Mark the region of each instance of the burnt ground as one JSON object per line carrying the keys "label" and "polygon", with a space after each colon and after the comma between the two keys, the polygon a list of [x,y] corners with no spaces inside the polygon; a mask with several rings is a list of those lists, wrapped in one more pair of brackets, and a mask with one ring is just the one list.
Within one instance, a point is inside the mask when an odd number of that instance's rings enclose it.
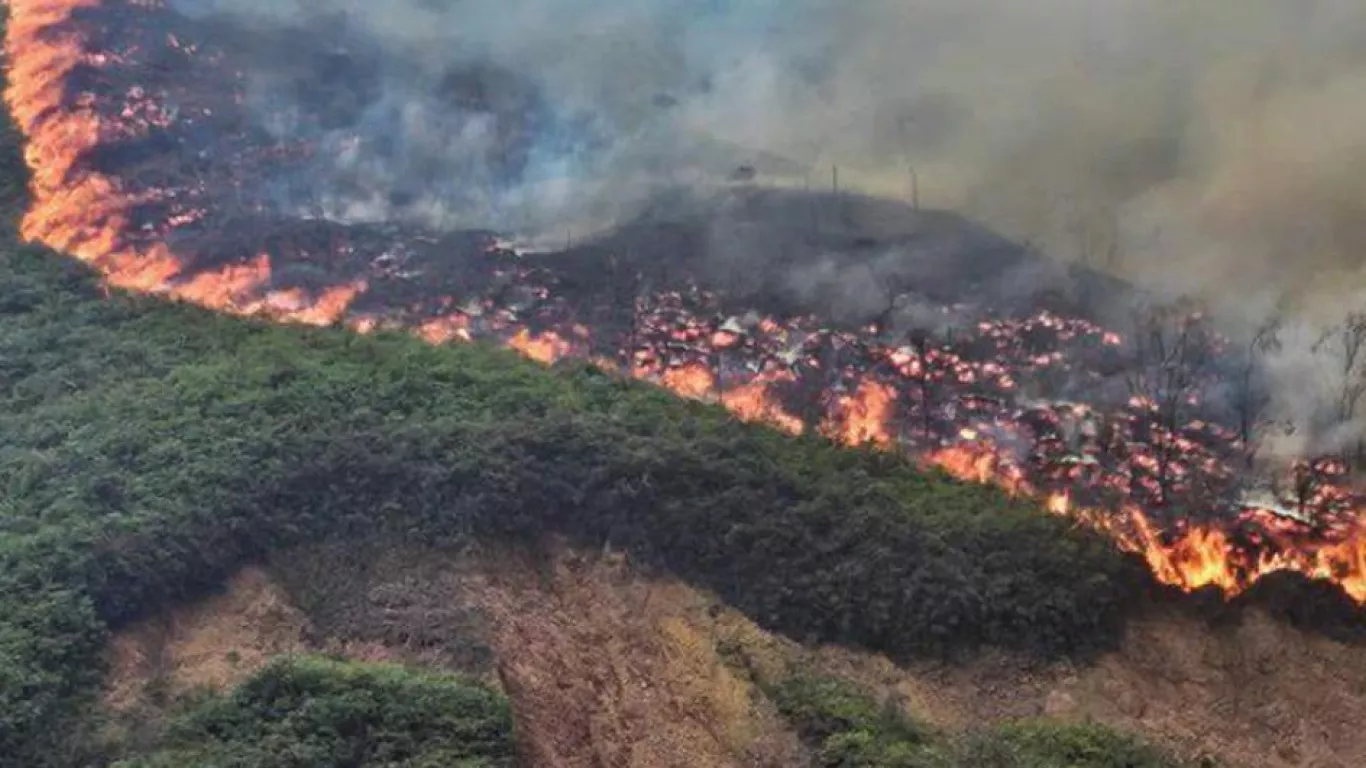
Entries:
{"label": "burnt ground", "polygon": [[[308,35],[247,27],[223,18],[196,19],[148,6],[114,2],[78,13],[93,49],[113,52],[113,63],[79,68],[67,83],[70,95],[93,94],[95,109],[119,127],[83,162],[144,197],[131,213],[130,243],[167,241],[186,264],[185,277],[268,253],[274,287],[316,290],[365,278],[371,284],[356,309],[396,311],[440,297],[462,298],[475,290],[492,231],[431,232],[404,225],[347,225],[321,219],[316,193],[358,185],[359,193],[379,196],[401,221],[409,184],[440,189],[458,207],[465,187],[472,194],[515,178],[526,162],[528,135],[553,133],[564,127],[547,125],[542,95],[503,72],[475,63],[448,71],[415,96],[451,112],[492,120],[499,138],[472,176],[419,178],[441,164],[416,162],[402,180],[336,178],[335,158],[347,133],[384,116],[373,111],[389,81],[425,81],[435,76],[381,49],[342,17],[320,19]],[[717,181],[708,191],[663,187],[646,196],[623,192],[627,215],[598,236],[567,232],[566,247],[525,257],[527,266],[548,272],[576,313],[626,300],[624,282],[662,292],[700,288],[723,293],[728,312],[757,311],[782,318],[809,314],[853,328],[883,318],[896,295],[911,297],[907,320],[927,306],[966,302],[1011,314],[1047,307],[1064,314],[1092,315],[1131,291],[1093,271],[1061,265],[954,213],[914,209],[904,202],[852,194],[769,188]],[[398,162],[417,148],[373,146],[368,151],[386,162]]]}

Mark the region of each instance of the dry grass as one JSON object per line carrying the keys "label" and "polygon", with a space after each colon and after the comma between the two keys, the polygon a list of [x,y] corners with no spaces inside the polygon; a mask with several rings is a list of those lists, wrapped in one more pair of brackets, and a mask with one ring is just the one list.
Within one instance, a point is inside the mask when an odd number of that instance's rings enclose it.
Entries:
{"label": "dry grass", "polygon": [[[803,765],[804,753],[756,684],[780,679],[792,665],[855,681],[882,698],[897,699],[916,719],[951,730],[1032,715],[1094,721],[1143,734],[1188,755],[1219,754],[1229,765],[1272,768],[1354,768],[1366,762],[1366,649],[1346,646],[1251,613],[1241,625],[1214,629],[1186,617],[1150,617],[1134,624],[1122,648],[1087,667],[1032,667],[1006,654],[988,655],[971,664],[898,666],[881,657],[836,647],[807,649],[761,630],[746,618],[673,579],[643,577],[619,556],[587,556],[562,549],[549,563],[501,552],[457,556],[413,550],[349,553],[365,567],[345,574],[334,552],[322,548],[292,555],[270,571],[250,567],[237,575],[221,594],[150,619],[120,633],[111,644],[106,704],[113,712],[142,713],[162,699],[197,688],[231,686],[277,654],[322,649],[352,658],[468,669],[469,648],[486,647],[493,653],[488,676],[500,682],[512,699],[527,764],[548,768],[717,768]],[[307,584],[322,585],[307,597],[295,593]],[[316,578],[329,567],[332,587]]]}
{"label": "dry grass", "polygon": [[304,651],[307,620],[260,568],[246,568],[234,576],[219,595],[154,616],[115,635],[109,649],[109,676],[104,699],[105,705],[114,712],[122,712],[166,698],[173,698],[199,688],[220,689],[235,684],[262,667],[273,656]]}
{"label": "dry grass", "polygon": [[803,750],[764,698],[717,654],[711,604],[695,591],[673,581],[640,579],[622,562],[563,553],[549,572],[537,576],[531,568],[502,558],[489,562],[464,584],[466,599],[482,607],[490,615],[501,675],[517,711],[519,732],[526,738],[531,765],[554,767],[724,768],[744,766],[788,767],[804,763]]}

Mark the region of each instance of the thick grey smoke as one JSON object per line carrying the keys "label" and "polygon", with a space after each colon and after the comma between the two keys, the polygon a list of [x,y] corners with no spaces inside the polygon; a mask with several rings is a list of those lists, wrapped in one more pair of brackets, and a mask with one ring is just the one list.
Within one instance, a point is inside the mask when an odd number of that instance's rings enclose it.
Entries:
{"label": "thick grey smoke", "polygon": [[[436,226],[476,226],[532,232],[610,223],[631,215],[662,186],[715,184],[740,165],[753,166],[760,182],[825,184],[838,164],[842,188],[906,197],[914,180],[925,206],[960,210],[1043,252],[1104,267],[1162,291],[1205,294],[1251,322],[1292,292],[1306,321],[1289,335],[1311,339],[1316,315],[1340,316],[1364,294],[1366,261],[1366,12],[1358,0],[1207,0],[1186,3],[1128,0],[173,0],[182,12],[282,34],[292,50],[330,51],[347,59],[356,76],[302,87],[266,57],[253,82],[252,104],[273,131],[316,135],[327,162],[297,189],[281,184],[281,201],[307,200],[324,215],[350,219],[415,218]],[[1310,376],[1305,344],[1286,344],[1273,371],[1287,383]],[[334,90],[345,108],[320,120],[317,101]]]}
{"label": "thick grey smoke", "polygon": [[[1001,230],[1064,257],[1108,262],[1133,274],[1207,286],[1225,280],[1299,280],[1341,269],[1353,280],[1366,247],[1366,14],[1356,0],[1204,0],[1198,3],[1155,3],[1148,0],[697,0],[177,0],[177,8],[196,15],[226,14],[257,27],[292,28],[294,44],[368,48],[380,71],[353,123],[328,127],[339,184],[325,207],[344,215],[381,215],[395,187],[415,210],[439,223],[591,214],[611,219],[656,184],[714,179],[741,163],[790,180],[804,169],[839,165],[846,187],[904,196],[914,168],[926,205],[966,210]],[[450,71],[475,65],[493,68],[518,82],[538,110],[515,170],[490,164],[507,127],[457,108],[437,88]],[[278,114],[298,114],[263,72],[259,102]],[[341,28],[321,23],[344,13]]]}

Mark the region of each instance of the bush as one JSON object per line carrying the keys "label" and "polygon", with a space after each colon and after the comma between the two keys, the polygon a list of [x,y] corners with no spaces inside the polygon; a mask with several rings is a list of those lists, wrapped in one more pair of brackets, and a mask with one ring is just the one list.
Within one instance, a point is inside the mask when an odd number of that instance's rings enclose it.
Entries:
{"label": "bush", "polygon": [[881,705],[856,686],[836,678],[808,675],[792,675],[770,689],[767,694],[805,743],[813,749],[820,768],[931,768],[942,764],[943,756],[930,742],[932,734],[914,723],[891,704]]}
{"label": "bush", "polygon": [[457,678],[417,673],[395,666],[346,663],[313,658],[276,660],[228,696],[211,695],[171,722],[163,744],[149,753],[115,763],[115,768],[204,768],[309,766],[313,768],[489,768],[512,765],[513,754],[511,713],[507,702],[495,693]]}
{"label": "bush", "polygon": [[23,204],[23,167],[14,130],[6,125],[0,139],[0,417],[0,545],[0,765],[72,765],[69,725],[87,711],[100,676],[99,652],[107,632],[169,601],[194,596],[253,558],[318,537],[398,532],[438,545],[489,536],[533,545],[550,531],[594,547],[608,541],[717,593],[765,625],[801,638],[850,643],[898,655],[968,651],[984,642],[1052,655],[1108,648],[1116,641],[1134,594],[1149,582],[1145,570],[1110,544],[994,491],[919,472],[902,458],[836,447],[734,422],[719,409],[692,403],[576,365],[553,373],[486,346],[432,348],[405,336],[272,326],[119,293],[107,300],[89,271],[44,249],[19,245],[12,224]]}
{"label": "bush", "polygon": [[1096,725],[1066,725],[1041,721],[1011,724],[956,737],[936,732],[915,723],[892,703],[881,705],[859,687],[841,679],[811,674],[794,674],[767,688],[768,696],[806,744],[812,748],[820,768],[1179,768],[1176,759],[1136,738]]}
{"label": "bush", "polygon": [[1173,758],[1133,737],[1097,725],[1066,725],[1042,722],[1029,722],[1016,724],[981,733],[969,738],[962,754],[961,765],[982,768],[1175,768],[1178,764]]}

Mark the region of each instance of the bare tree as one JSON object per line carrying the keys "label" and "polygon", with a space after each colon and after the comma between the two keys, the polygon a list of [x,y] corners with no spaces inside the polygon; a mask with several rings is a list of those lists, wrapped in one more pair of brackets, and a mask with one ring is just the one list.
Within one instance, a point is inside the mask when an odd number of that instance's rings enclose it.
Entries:
{"label": "bare tree", "polygon": [[940,405],[935,374],[937,366],[935,351],[935,336],[929,329],[918,327],[907,332],[905,338],[916,359],[916,371],[910,378],[913,385],[906,390],[908,411],[915,412],[918,408],[920,419],[919,426],[927,442],[927,447],[932,447],[935,430],[935,413]]}
{"label": "bare tree", "polygon": [[814,433],[819,429],[828,413],[834,393],[833,386],[840,372],[839,351],[836,347],[832,332],[821,330],[801,349],[801,356],[794,361],[791,368],[797,377],[791,388],[796,412],[808,434]]}
{"label": "bare tree", "polygon": [[871,323],[875,336],[881,338],[890,331],[897,313],[903,306],[903,300],[909,291],[909,287],[905,278],[890,274],[876,275],[881,292],[876,312],[873,317]]}
{"label": "bare tree", "polygon": [[1165,505],[1172,503],[1175,480],[1174,466],[1180,455],[1179,434],[1204,385],[1204,375],[1212,359],[1212,332],[1203,316],[1187,301],[1149,308],[1136,314],[1131,348],[1132,360],[1125,377],[1131,395],[1144,399],[1151,408],[1153,418],[1148,427],[1150,443],[1156,463],[1155,478],[1158,488],[1158,503]]}
{"label": "bare tree", "polygon": [[[1349,312],[1341,322],[1325,330],[1312,348],[1314,352],[1325,356],[1333,400],[1331,405],[1336,425],[1350,424],[1356,417],[1362,398],[1366,393],[1366,312]],[[1366,452],[1366,442],[1358,435],[1351,456],[1344,450],[1342,458],[1351,467],[1359,467]]]}
{"label": "bare tree", "polygon": [[1239,439],[1243,447],[1245,464],[1250,468],[1254,463],[1267,422],[1264,415],[1272,400],[1271,393],[1262,365],[1265,355],[1281,350],[1280,332],[1284,318],[1279,314],[1273,314],[1257,326],[1239,350],[1238,366],[1232,399],[1237,421]]}
{"label": "bare tree", "polygon": [[634,374],[635,356],[643,340],[645,315],[648,310],[648,300],[649,287],[643,272],[636,266],[612,254],[608,260],[608,300],[609,327],[620,328],[621,345],[616,352],[619,363],[628,374]]}

